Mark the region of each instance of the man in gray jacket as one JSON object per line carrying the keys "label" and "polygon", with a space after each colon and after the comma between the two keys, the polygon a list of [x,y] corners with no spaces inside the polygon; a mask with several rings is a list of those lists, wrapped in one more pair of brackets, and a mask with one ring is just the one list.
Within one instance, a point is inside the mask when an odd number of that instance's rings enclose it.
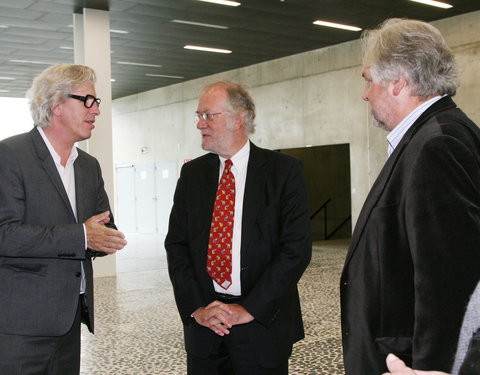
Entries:
{"label": "man in gray jacket", "polygon": [[31,89],[31,109],[35,127],[32,131],[0,141],[0,303],[2,307],[0,317],[0,374],[11,375],[72,375],[80,373],[80,322],[85,322],[92,333],[94,328],[92,258],[99,255],[112,254],[126,246],[124,235],[115,228],[99,165],[96,159],[74,146],[76,142],[90,138],[99,109],[100,99],[95,97],[95,72],[86,66],[66,64],[49,67],[36,78]]}

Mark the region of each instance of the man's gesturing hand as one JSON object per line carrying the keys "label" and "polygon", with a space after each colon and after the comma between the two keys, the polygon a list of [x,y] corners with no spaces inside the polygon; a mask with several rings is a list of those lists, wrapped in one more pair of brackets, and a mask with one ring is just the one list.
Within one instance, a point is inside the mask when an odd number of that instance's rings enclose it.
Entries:
{"label": "man's gesturing hand", "polygon": [[109,213],[111,212],[107,211],[97,215],[93,216],[86,221],[85,224],[87,240],[87,246],[89,249],[109,254],[113,254],[117,251],[122,249],[127,243],[123,234],[119,231],[105,226],[110,220]]}

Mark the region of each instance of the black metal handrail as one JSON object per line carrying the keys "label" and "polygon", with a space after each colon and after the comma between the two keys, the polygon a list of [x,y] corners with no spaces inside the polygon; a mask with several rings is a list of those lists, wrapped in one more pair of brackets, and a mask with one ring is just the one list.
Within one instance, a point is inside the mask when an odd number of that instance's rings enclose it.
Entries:
{"label": "black metal handrail", "polygon": [[318,214],[323,210],[324,210],[324,239],[327,240],[329,239],[342,227],[351,219],[351,215],[350,215],[345,219],[330,233],[328,233],[327,226],[327,208],[328,204],[333,200],[330,198],[328,198],[310,217],[310,221],[311,220]]}
{"label": "black metal handrail", "polygon": [[350,215],[340,223],[330,234],[326,235],[325,236],[325,240],[327,240],[329,239],[341,228],[350,220],[351,220],[351,215]]}
{"label": "black metal handrail", "polygon": [[331,198],[329,198],[310,216],[310,220],[311,220],[319,213],[323,210],[324,210],[324,236],[326,240],[327,228],[327,204],[331,202]]}
{"label": "black metal handrail", "polygon": [[325,208],[326,211],[326,206],[327,206],[330,201],[331,203],[331,198],[328,198],[310,217],[310,220],[312,220],[321,210]]}

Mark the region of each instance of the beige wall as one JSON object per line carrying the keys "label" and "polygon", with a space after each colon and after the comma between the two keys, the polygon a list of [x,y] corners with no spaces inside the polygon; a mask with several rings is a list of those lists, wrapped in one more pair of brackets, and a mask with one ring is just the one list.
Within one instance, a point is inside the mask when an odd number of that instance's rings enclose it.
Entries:
{"label": "beige wall", "polygon": [[[368,191],[386,159],[385,132],[370,125],[369,106],[361,100],[363,81],[361,77],[361,43],[357,40],[329,47],[226,72],[115,100],[113,106],[114,165],[161,160],[178,161],[179,168],[185,159],[194,158],[204,153],[199,146],[200,138],[193,121],[199,90],[205,84],[217,79],[227,79],[247,84],[257,104],[257,131],[250,139],[259,146],[273,149],[303,147],[307,145],[350,144],[352,215],[354,224]],[[461,69],[462,84],[455,99],[457,103],[474,121],[480,124],[480,111],[478,103],[480,93],[480,11],[435,22],[455,52]],[[149,147],[149,153],[141,155],[141,147]]]}

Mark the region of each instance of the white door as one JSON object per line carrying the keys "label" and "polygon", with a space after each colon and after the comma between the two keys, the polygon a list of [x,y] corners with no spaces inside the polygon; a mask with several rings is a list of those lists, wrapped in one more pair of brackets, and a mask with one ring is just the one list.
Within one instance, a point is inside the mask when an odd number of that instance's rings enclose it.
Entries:
{"label": "white door", "polygon": [[156,194],[157,200],[156,202],[157,206],[156,210],[157,214],[157,221],[158,233],[162,235],[166,235],[168,228],[169,215],[173,204],[173,198],[177,181],[177,163],[170,161],[161,161],[156,163]]}
{"label": "white door", "polygon": [[135,164],[135,171],[136,211],[137,232],[142,233],[157,233],[156,206],[155,177],[155,165],[152,161],[151,163],[141,163]]}
{"label": "white door", "polygon": [[116,212],[114,212],[114,217],[116,225],[121,232],[130,232],[132,233],[137,231],[136,225],[135,204],[135,187],[134,168],[132,164],[127,166],[116,166],[116,177],[117,197]]}

